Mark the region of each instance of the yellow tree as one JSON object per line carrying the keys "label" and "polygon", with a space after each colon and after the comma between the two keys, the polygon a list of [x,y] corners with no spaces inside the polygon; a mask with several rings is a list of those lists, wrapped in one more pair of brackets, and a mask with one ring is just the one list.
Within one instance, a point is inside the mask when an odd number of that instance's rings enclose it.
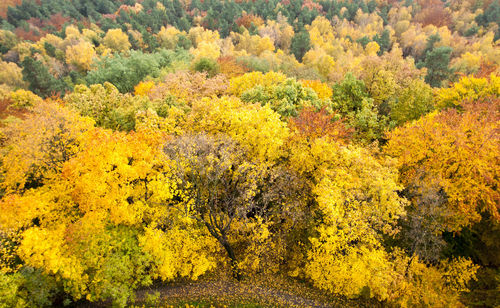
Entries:
{"label": "yellow tree", "polygon": [[436,94],[436,104],[438,108],[442,109],[451,107],[460,108],[465,101],[472,101],[489,97],[500,97],[500,77],[497,77],[494,73],[488,78],[478,78],[471,76],[463,77],[449,88],[439,89]]}
{"label": "yellow tree", "polygon": [[126,52],[130,49],[131,45],[128,39],[128,36],[120,29],[109,29],[103,39],[103,45],[117,52]]}
{"label": "yellow tree", "polygon": [[23,82],[22,69],[13,62],[5,62],[0,60],[0,83],[5,84],[12,87],[25,87],[27,83]]}
{"label": "yellow tree", "polygon": [[87,118],[82,118],[76,113],[65,107],[61,106],[59,102],[47,101],[36,105],[33,110],[24,121],[15,121],[1,130],[5,139],[2,149],[2,181],[1,186],[7,193],[26,190],[28,188],[40,186],[45,180],[54,177],[61,169],[63,164],[79,151],[79,139],[81,134],[93,127],[93,121]]}
{"label": "yellow tree", "polygon": [[434,112],[415,122],[395,130],[388,135],[389,141],[386,147],[386,152],[393,156],[398,158],[398,166],[400,170],[402,183],[410,189],[416,203],[428,193],[443,191],[444,201],[439,205],[442,229],[456,231],[481,219],[481,212],[487,212],[498,221],[500,217],[498,205],[499,194],[496,188],[500,170],[498,156],[498,141],[499,99],[492,99],[463,105],[464,112],[460,113],[454,108],[440,113]]}
{"label": "yellow tree", "polygon": [[75,65],[80,71],[85,72],[91,69],[91,66],[96,55],[94,47],[90,42],[85,41],[81,41],[74,45],[67,47],[66,52],[66,62],[69,64]]}
{"label": "yellow tree", "polygon": [[99,129],[93,129],[83,134],[81,141],[81,151],[63,164],[62,170],[38,188],[5,197],[0,202],[0,208],[4,214],[0,219],[0,234],[7,232],[22,235],[14,251],[22,265],[38,269],[45,275],[61,281],[63,290],[75,300],[83,297],[91,301],[111,299],[117,306],[124,306],[138,286],[150,284],[153,277],[169,280],[179,276],[195,279],[215,266],[216,244],[204,228],[188,217],[166,207],[165,203],[172,198],[177,185],[171,180],[169,163],[162,151],[166,136],[145,131],[129,134]]}

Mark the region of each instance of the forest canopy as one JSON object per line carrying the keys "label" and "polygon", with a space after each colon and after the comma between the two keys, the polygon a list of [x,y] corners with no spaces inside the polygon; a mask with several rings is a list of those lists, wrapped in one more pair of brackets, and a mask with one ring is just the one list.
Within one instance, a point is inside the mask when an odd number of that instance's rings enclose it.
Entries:
{"label": "forest canopy", "polygon": [[0,3],[0,308],[70,306],[93,303],[122,307],[143,301],[137,291],[173,283],[180,284],[223,276],[234,283],[283,279],[355,305],[374,305],[404,307],[495,307],[500,305],[500,53],[500,5],[498,0],[390,0],[353,1],[341,0],[91,0],[13,0]]}

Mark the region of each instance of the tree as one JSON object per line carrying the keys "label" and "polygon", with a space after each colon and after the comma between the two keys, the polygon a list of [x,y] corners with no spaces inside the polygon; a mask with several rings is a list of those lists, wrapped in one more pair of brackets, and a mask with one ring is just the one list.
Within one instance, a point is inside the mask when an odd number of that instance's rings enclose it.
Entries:
{"label": "tree", "polygon": [[171,63],[173,51],[164,50],[159,52],[150,54],[139,51],[131,51],[129,58],[122,55],[116,55],[112,57],[106,57],[97,62],[96,66],[93,70],[89,72],[86,78],[89,84],[102,84],[106,82],[112,83],[122,93],[132,92],[135,86],[147,76],[157,77],[161,68],[166,66]]}
{"label": "tree", "polygon": [[234,277],[240,281],[241,276],[236,255],[229,239],[233,222],[240,220],[245,220],[250,213],[255,210],[254,200],[260,171],[257,166],[248,161],[246,153],[233,141],[227,137],[210,137],[205,135],[182,136],[167,144],[164,149],[170,160],[174,161],[175,173],[178,183],[178,191],[177,198],[183,201],[173,206],[180,206],[180,210],[202,222],[213,237],[217,239],[225,250],[231,262]]}
{"label": "tree", "polygon": [[387,29],[382,32],[382,35],[377,34],[372,38],[374,42],[376,42],[380,47],[380,49],[377,54],[380,56],[381,55],[386,51],[389,51],[391,46],[390,35],[389,31]]}
{"label": "tree", "polygon": [[128,39],[128,36],[120,29],[111,29],[110,28],[103,39],[103,44],[114,51],[119,52],[126,52],[130,49],[131,45]]}
{"label": "tree", "polygon": [[242,101],[252,103],[259,103],[262,105],[268,105],[275,111],[280,114],[283,118],[290,117],[294,117],[298,115],[301,109],[305,107],[312,107],[318,109],[318,110],[324,107],[331,110],[331,103],[329,99],[324,100],[320,100],[317,94],[312,89],[305,87],[294,79],[288,79],[274,86],[265,87],[260,85],[258,85],[242,93],[241,96]]}
{"label": "tree", "polygon": [[370,142],[381,137],[386,124],[386,117],[380,116],[372,98],[370,98],[365,85],[363,81],[359,80],[349,72],[342,81],[333,86],[332,106],[333,110],[338,112],[341,116],[345,117],[347,127],[355,129],[355,137],[361,141]]}
{"label": "tree", "polygon": [[402,89],[396,100],[390,102],[390,116],[391,120],[395,121],[397,125],[402,125],[409,121],[415,120],[428,113],[434,109],[434,100],[432,88],[421,79],[414,79],[408,87]]}
{"label": "tree", "polygon": [[[439,206],[439,215],[443,230],[458,231],[464,227],[481,220],[481,212],[487,212],[498,221],[500,217],[498,205],[498,193],[495,180],[498,176],[498,117],[499,99],[493,99],[471,103],[463,105],[464,112],[460,113],[454,109],[449,109],[440,113],[434,112],[413,123],[395,130],[389,134],[389,141],[385,151],[398,159],[398,167],[401,172],[401,181],[407,188],[412,200],[418,205],[418,199],[432,199],[445,201]],[[430,197],[428,193],[436,194]],[[444,193],[444,197],[438,196]]]}
{"label": "tree", "polygon": [[426,76],[425,81],[434,87],[440,87],[443,81],[451,77],[453,70],[449,68],[450,59],[452,51],[451,47],[443,46],[432,49],[432,51],[427,52],[423,66],[427,67],[428,71]]}
{"label": "tree", "polygon": [[193,67],[196,72],[206,73],[209,78],[211,78],[215,76],[219,71],[218,63],[215,61],[209,58],[200,58],[199,60],[194,63],[194,67]]}
{"label": "tree", "polygon": [[90,70],[96,54],[94,47],[91,43],[84,41],[80,41],[78,44],[67,47],[66,52],[66,61],[68,64],[72,64],[76,66],[80,71],[85,72]]}
{"label": "tree", "polygon": [[23,80],[22,69],[14,63],[10,62],[5,62],[0,60],[0,83],[8,85],[14,87],[19,87],[21,88],[27,86]]}
{"label": "tree", "polygon": [[67,85],[65,84],[63,80],[57,79],[51,74],[49,72],[46,66],[43,65],[43,63],[30,57],[26,57],[21,64],[23,68],[22,72],[23,76],[23,80],[29,83],[29,89],[36,94],[41,96],[45,98],[53,95],[60,94],[64,94],[68,89]]}
{"label": "tree", "polygon": [[1,130],[4,137],[3,151],[1,168],[3,180],[0,187],[7,192],[21,192],[26,189],[38,187],[61,171],[63,164],[77,153],[80,147],[80,135],[94,126],[92,120],[80,117],[74,112],[60,105],[59,102],[45,101],[35,105],[31,114],[22,122],[13,122]]}
{"label": "tree", "polygon": [[164,77],[163,81],[157,84],[149,91],[148,95],[151,100],[163,100],[168,99],[169,96],[173,96],[180,102],[189,105],[193,102],[204,97],[219,96],[224,95],[227,91],[229,83],[225,76],[221,74],[209,78],[206,73],[202,72],[176,71],[178,72],[168,74]]}
{"label": "tree", "polygon": [[310,37],[308,32],[304,30],[302,31],[297,33],[293,36],[290,47],[291,51],[294,55],[298,61],[302,61],[302,58],[311,47],[310,42]]}
{"label": "tree", "polygon": [[485,99],[489,97],[497,98],[500,97],[500,77],[498,77],[494,74],[490,74],[489,78],[478,78],[471,76],[465,76],[448,88],[439,89],[436,94],[436,106],[441,109],[450,108],[456,108],[461,109],[463,104],[467,102]]}

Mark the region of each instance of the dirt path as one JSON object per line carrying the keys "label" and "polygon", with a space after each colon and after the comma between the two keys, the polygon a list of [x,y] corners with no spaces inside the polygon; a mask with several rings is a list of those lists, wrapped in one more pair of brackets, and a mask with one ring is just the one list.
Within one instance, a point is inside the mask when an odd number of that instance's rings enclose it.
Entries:
{"label": "dirt path", "polygon": [[211,302],[220,305],[226,304],[230,307],[234,307],[231,303],[238,303],[243,306],[246,304],[258,304],[267,307],[372,307],[379,306],[374,303],[363,302],[331,297],[315,289],[305,286],[304,284],[290,281],[249,281],[239,282],[232,280],[214,280],[212,281],[189,282],[180,284],[172,284],[156,286],[148,290],[142,290],[138,292],[137,297],[139,301],[143,300],[148,292],[160,292],[161,296],[161,302],[174,305],[187,301],[185,300]]}

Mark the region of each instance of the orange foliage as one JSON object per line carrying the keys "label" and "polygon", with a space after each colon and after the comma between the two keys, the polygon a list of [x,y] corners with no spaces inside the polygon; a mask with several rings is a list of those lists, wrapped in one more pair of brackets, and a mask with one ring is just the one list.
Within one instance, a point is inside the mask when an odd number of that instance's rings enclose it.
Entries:
{"label": "orange foliage", "polygon": [[237,19],[235,21],[238,26],[242,26],[246,28],[250,28],[252,24],[256,27],[258,27],[264,24],[264,20],[258,16],[251,14],[243,14],[242,16]]}
{"label": "orange foliage", "polygon": [[35,28],[30,28],[29,31],[24,30],[26,29],[20,28],[16,28],[14,31],[15,35],[23,40],[26,40],[36,42],[42,37],[47,33],[45,33]]}
{"label": "orange foliage", "polygon": [[496,220],[500,222],[500,194],[497,189],[500,172],[500,150],[498,146],[500,139],[500,99],[492,98],[463,105],[463,113],[454,109],[449,109],[440,113],[432,113],[415,122],[394,130],[389,135],[390,139],[386,149],[389,154],[397,157],[402,181],[405,186],[411,186],[423,190],[430,185],[443,190],[447,197],[446,208],[443,213],[451,212],[447,218],[447,225],[450,230],[460,230],[462,226],[468,225],[481,219],[480,212],[489,212]]}
{"label": "orange foliage", "polygon": [[197,72],[193,73],[185,71],[177,71],[179,72],[169,74],[166,76],[163,82],[158,84],[149,90],[148,95],[150,99],[163,99],[169,95],[173,95],[183,102],[190,103],[203,97],[220,96],[226,93],[229,83],[226,77],[220,74],[208,79],[205,73]]}
{"label": "orange foliage", "polygon": [[246,67],[238,63],[234,57],[230,56],[224,56],[226,57],[222,57],[218,58],[217,62],[219,66],[220,70],[221,73],[225,75],[229,78],[240,76],[244,74],[249,71]]}
{"label": "orange foliage", "polygon": [[22,0],[4,0],[0,1],[0,15],[2,18],[6,18],[7,12],[7,10],[9,6],[13,6],[20,5],[22,2]]}
{"label": "orange foliage", "polygon": [[330,114],[323,108],[319,111],[317,111],[311,107],[307,107],[302,109],[298,117],[291,119],[288,126],[298,134],[298,135],[307,139],[312,139],[326,137],[341,143],[347,143],[352,135],[353,131],[352,129],[347,129],[344,125],[342,120],[333,120],[334,116]]}
{"label": "orange foliage", "polygon": [[431,24],[437,26],[435,27],[449,26],[451,22],[451,16],[448,11],[446,11],[445,7],[443,2],[439,0],[423,0],[419,1],[420,6],[421,4],[422,9],[415,17],[415,21],[420,22],[424,26]]}
{"label": "orange foliage", "polygon": [[474,74],[474,77],[479,78],[489,78],[491,74],[497,71],[498,67],[493,63],[489,61],[488,62],[482,61],[480,67],[479,71]]}
{"label": "orange foliage", "polygon": [[315,10],[318,12],[322,12],[323,8],[320,4],[312,0],[304,0],[302,5],[302,9],[304,9],[306,8],[311,11],[314,10]]}

